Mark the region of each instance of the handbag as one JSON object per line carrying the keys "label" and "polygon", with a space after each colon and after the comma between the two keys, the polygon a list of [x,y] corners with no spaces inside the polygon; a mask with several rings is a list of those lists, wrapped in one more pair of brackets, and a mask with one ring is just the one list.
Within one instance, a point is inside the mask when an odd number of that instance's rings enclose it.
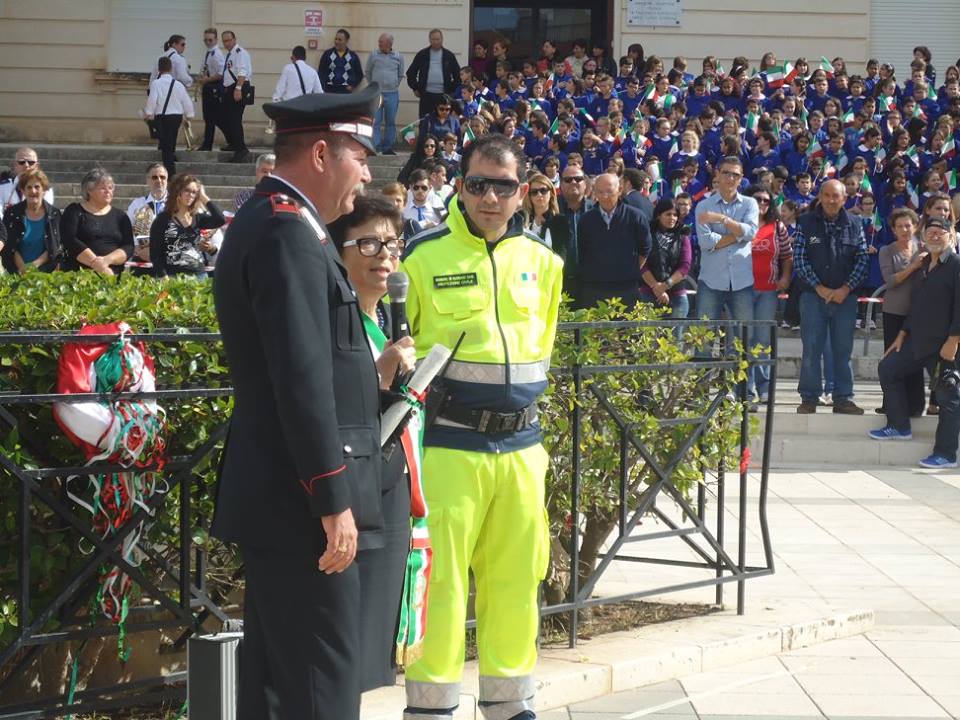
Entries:
{"label": "handbag", "polygon": [[145,121],[148,127],[150,139],[159,139],[160,135],[160,126],[159,117],[165,115],[170,101],[174,85],[177,81],[172,79],[161,113],[159,115],[155,115],[152,119],[146,119]]}

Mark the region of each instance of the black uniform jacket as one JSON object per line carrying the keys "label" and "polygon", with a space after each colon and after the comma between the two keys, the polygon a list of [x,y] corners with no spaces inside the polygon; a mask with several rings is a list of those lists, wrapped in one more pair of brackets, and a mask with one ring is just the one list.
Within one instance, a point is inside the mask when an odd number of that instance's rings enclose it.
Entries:
{"label": "black uniform jacket", "polygon": [[216,307],[235,392],[235,405],[221,470],[213,532],[224,541],[277,550],[321,552],[325,544],[320,517],[352,508],[360,534],[359,548],[372,548],[382,543],[378,375],[363,327],[356,296],[335,248],[322,225],[323,241],[298,212],[307,203],[288,185],[276,177],[266,177],[233,219],[219,254],[214,285]]}

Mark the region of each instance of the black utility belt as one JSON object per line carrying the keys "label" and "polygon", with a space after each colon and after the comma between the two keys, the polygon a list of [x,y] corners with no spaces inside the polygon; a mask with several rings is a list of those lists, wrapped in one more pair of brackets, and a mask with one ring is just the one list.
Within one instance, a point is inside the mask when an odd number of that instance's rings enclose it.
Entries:
{"label": "black utility belt", "polygon": [[448,399],[440,411],[438,417],[467,427],[478,432],[488,435],[501,435],[520,431],[529,427],[538,420],[538,414],[536,405],[532,404],[518,411],[505,413],[489,410],[467,408]]}

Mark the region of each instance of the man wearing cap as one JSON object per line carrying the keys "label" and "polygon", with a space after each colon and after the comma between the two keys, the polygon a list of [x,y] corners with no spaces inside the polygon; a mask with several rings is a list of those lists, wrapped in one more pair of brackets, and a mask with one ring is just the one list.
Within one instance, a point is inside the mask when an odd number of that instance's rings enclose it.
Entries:
{"label": "man wearing cap", "polygon": [[359,716],[359,579],[354,557],[357,550],[382,545],[378,374],[364,330],[355,292],[325,228],[326,224],[352,211],[355,194],[371,179],[366,157],[374,152],[372,119],[381,98],[377,84],[354,94],[309,94],[263,107],[276,124],[276,169],[257,184],[254,195],[238,210],[220,250],[213,294],[235,391],[235,404],[220,475],[212,533],[223,541],[238,544],[245,566],[244,637],[238,719],[293,718],[300,720],[356,720]]}
{"label": "man wearing cap", "polygon": [[931,217],[926,222],[923,234],[925,252],[918,271],[908,278],[912,286],[911,307],[902,329],[885,354],[879,366],[879,374],[887,417],[887,426],[869,432],[870,437],[879,441],[911,440],[912,436],[908,406],[906,378],[925,367],[933,380],[934,394],[940,408],[933,452],[919,463],[923,468],[942,469],[957,467],[958,435],[960,431],[960,371],[957,354],[960,347],[960,259],[956,252],[956,232],[949,220]]}

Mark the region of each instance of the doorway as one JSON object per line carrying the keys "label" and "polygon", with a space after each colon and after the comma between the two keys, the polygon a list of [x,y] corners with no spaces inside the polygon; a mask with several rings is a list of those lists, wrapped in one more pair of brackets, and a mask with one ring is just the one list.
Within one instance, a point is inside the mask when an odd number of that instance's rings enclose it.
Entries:
{"label": "doorway", "polygon": [[520,0],[516,2],[505,0],[475,0],[473,6],[470,48],[474,39],[484,40],[490,46],[496,39],[506,39],[510,44],[509,56],[516,64],[528,58],[539,59],[542,43],[548,39],[557,45],[560,55],[565,57],[571,54],[573,41],[582,38],[590,42],[592,38],[610,38],[612,34],[608,22],[608,0]]}

